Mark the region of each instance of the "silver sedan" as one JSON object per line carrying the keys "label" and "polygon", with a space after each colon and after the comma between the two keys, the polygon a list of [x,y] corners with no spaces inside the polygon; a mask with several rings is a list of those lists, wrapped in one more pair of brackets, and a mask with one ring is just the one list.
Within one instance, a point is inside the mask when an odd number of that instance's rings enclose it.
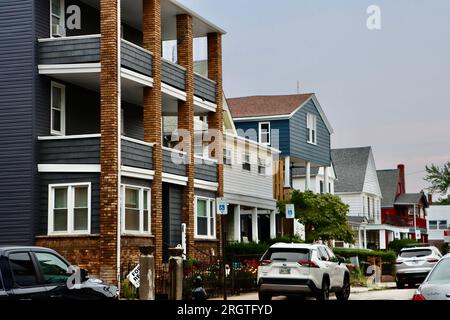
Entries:
{"label": "silver sedan", "polygon": [[450,253],[440,260],[440,261],[432,270],[427,277],[424,282],[419,288],[414,295],[413,300],[445,300],[450,301]]}

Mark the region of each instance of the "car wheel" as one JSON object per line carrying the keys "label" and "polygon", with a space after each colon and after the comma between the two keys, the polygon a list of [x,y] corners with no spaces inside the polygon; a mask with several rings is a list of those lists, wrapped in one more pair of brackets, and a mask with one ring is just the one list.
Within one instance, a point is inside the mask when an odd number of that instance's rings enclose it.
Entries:
{"label": "car wheel", "polygon": [[258,294],[260,302],[261,301],[271,301],[272,297],[270,294],[264,293],[259,292]]}
{"label": "car wheel", "polygon": [[350,284],[349,277],[346,275],[344,280],[342,289],[340,291],[336,292],[336,298],[341,301],[346,301],[349,299],[350,295],[351,288]]}
{"label": "car wheel", "polygon": [[396,283],[397,289],[404,289],[405,285],[403,282],[397,281]]}
{"label": "car wheel", "polygon": [[327,279],[324,279],[322,283],[322,288],[318,294],[317,296],[317,300],[322,301],[324,301],[329,300],[330,288],[329,283]]}

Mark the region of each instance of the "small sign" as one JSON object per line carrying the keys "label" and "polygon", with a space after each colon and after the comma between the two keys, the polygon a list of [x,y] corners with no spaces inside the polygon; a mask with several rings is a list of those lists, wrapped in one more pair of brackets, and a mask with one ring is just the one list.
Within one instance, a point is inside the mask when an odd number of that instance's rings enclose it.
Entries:
{"label": "small sign", "polygon": [[130,282],[135,288],[139,288],[140,286],[140,265],[139,265],[135,267],[127,277],[127,278]]}
{"label": "small sign", "polygon": [[295,205],[293,204],[287,204],[286,207],[286,219],[295,219]]}
{"label": "small sign", "polygon": [[220,215],[227,215],[228,213],[228,204],[225,198],[218,198],[216,199],[217,209],[217,214]]}
{"label": "small sign", "polygon": [[395,239],[400,239],[401,237],[400,232],[396,231],[395,232],[395,237],[394,235]]}
{"label": "small sign", "polygon": [[421,232],[418,228],[415,232],[415,239],[417,240],[421,239]]}

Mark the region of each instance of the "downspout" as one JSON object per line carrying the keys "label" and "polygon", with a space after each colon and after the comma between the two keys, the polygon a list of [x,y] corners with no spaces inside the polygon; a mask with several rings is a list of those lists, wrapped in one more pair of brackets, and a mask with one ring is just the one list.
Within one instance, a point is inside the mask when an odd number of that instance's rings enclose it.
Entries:
{"label": "downspout", "polygon": [[121,154],[121,136],[122,128],[121,95],[121,37],[122,39],[121,30],[121,0],[117,0],[117,41],[117,62],[118,60],[117,69],[117,79],[118,83],[117,88],[117,116],[118,122],[117,126],[118,152],[118,160],[117,196],[117,250],[117,274],[116,272],[117,285],[119,292],[120,297],[121,283],[121,216],[121,167],[122,163]]}

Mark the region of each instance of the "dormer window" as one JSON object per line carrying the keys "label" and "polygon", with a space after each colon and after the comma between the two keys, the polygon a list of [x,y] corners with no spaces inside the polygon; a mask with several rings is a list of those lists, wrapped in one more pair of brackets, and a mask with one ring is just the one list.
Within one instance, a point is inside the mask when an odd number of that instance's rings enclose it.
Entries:
{"label": "dormer window", "polygon": [[270,122],[261,122],[263,123],[259,123],[259,142],[262,144],[269,146],[271,143],[271,137],[270,132],[271,127]]}
{"label": "dormer window", "polygon": [[308,138],[307,142],[311,144],[317,144],[317,118],[315,114],[309,113],[307,115],[307,124]]}

